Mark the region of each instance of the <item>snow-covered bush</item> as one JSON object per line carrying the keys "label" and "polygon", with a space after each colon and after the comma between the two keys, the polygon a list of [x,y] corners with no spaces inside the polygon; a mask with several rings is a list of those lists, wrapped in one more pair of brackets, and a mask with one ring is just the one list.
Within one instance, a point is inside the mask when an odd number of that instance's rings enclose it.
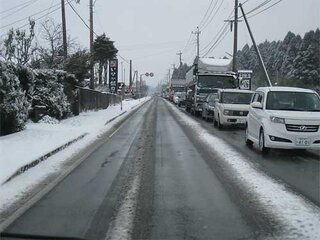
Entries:
{"label": "snow-covered bush", "polygon": [[59,120],[56,119],[47,115],[43,116],[39,121],[39,123],[52,124],[59,124]]}
{"label": "snow-covered bush", "polygon": [[19,80],[17,76],[17,70],[15,66],[11,63],[7,63],[0,61],[0,135],[4,135],[19,131],[23,129],[28,118],[28,112],[30,104],[27,100],[25,94],[21,89]]}
{"label": "snow-covered bush", "polygon": [[64,92],[64,88],[62,83],[59,83],[57,75],[53,71],[39,70],[34,71],[35,75],[34,84],[34,88],[32,96],[32,107],[37,105],[46,107],[46,114],[57,119],[61,119],[66,117],[71,114],[70,109],[70,104],[67,100],[67,97]]}

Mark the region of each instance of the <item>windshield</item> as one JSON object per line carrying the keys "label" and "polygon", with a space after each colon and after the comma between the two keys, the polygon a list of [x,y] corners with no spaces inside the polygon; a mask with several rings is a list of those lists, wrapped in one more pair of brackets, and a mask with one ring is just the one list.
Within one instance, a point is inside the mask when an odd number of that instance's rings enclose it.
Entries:
{"label": "windshield", "polygon": [[175,92],[181,92],[185,91],[185,88],[183,87],[172,87],[172,90]]}
{"label": "windshield", "polygon": [[233,92],[232,92],[223,92],[222,95],[222,103],[229,104],[250,104],[251,99],[252,95],[252,93]]}
{"label": "windshield", "polygon": [[221,88],[236,88],[236,82],[233,76],[213,75],[201,75],[197,78],[199,78],[199,83],[197,84],[201,87]]}
{"label": "windshield", "polygon": [[271,91],[273,92],[269,92],[267,96],[266,109],[273,110],[277,110],[298,111],[320,111],[320,101],[319,96],[314,93],[298,92],[289,92]]}
{"label": "windshield", "polygon": [[207,95],[205,94],[216,92],[216,90],[215,89],[205,88],[198,88],[197,91],[197,93],[202,95],[204,94]]}

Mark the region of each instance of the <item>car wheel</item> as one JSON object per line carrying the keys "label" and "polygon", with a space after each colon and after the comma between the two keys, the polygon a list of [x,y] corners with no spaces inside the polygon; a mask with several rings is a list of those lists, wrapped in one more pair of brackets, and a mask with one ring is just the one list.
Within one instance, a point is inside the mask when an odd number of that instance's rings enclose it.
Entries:
{"label": "car wheel", "polygon": [[245,131],[245,137],[246,145],[250,147],[252,147],[253,143],[253,141],[251,141],[248,137],[248,127],[246,124]]}
{"label": "car wheel", "polygon": [[223,128],[223,124],[221,124],[220,117],[218,114],[218,118],[217,125],[219,129],[222,129]]}
{"label": "car wheel", "polygon": [[259,150],[264,154],[268,153],[270,149],[266,147],[265,146],[265,138],[263,129],[260,130],[259,139]]}

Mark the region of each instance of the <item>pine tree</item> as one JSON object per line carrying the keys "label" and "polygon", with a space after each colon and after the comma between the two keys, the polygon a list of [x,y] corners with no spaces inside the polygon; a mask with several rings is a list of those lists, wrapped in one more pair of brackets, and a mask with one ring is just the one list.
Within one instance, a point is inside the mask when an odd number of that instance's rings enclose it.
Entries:
{"label": "pine tree", "polygon": [[294,79],[297,86],[308,87],[318,87],[320,84],[320,69],[319,52],[320,36],[319,38],[320,32],[318,28],[316,31],[311,31],[306,33],[300,46],[299,52],[297,56],[293,62],[293,69],[290,78]]}

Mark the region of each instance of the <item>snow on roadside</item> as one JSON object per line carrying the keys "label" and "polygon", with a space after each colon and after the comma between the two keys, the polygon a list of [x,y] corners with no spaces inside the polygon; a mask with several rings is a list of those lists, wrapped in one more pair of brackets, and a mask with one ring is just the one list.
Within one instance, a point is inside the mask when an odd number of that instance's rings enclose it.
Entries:
{"label": "snow on roadside", "polygon": [[183,122],[199,134],[201,140],[204,142],[219,155],[218,159],[223,161],[227,165],[230,172],[248,188],[253,199],[257,199],[259,205],[267,212],[272,214],[272,215],[282,226],[283,234],[277,238],[280,239],[317,239],[320,235],[320,209],[318,207],[301,196],[289,190],[282,184],[273,179],[257,169],[243,156],[223,140],[211,134],[206,130],[196,121],[170,104],[167,105],[176,113]]}
{"label": "snow on roadside", "polygon": [[[84,112],[79,115],[62,121],[58,124],[42,124],[28,123],[25,131],[5,136],[0,138],[0,208],[0,213],[6,209],[9,205],[21,196],[31,187],[36,184],[50,174],[60,170],[63,165],[64,161],[68,159],[97,139],[102,133],[110,129],[128,114],[138,105],[148,100],[149,97],[139,100],[133,100],[123,101],[123,111],[120,110],[120,105],[111,106],[105,110]],[[34,160],[40,156],[60,146],[73,138],[77,137],[84,133],[88,133],[86,137],[71,145],[65,149],[50,157],[50,158],[7,183],[2,183],[17,170],[21,166]],[[107,121],[125,112],[127,113],[105,125]]]}

